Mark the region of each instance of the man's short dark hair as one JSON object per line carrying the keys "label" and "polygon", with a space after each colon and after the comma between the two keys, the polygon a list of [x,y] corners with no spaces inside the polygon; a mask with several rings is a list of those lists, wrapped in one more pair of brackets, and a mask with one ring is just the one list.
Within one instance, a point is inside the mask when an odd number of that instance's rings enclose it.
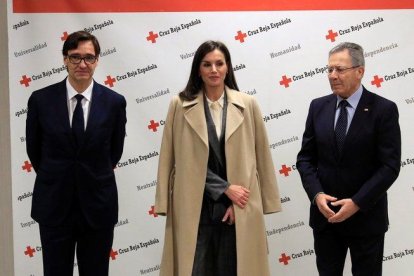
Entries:
{"label": "man's short dark hair", "polygon": [[67,38],[63,45],[63,47],[62,52],[63,56],[67,56],[69,50],[72,50],[77,48],[80,41],[90,41],[93,43],[95,52],[95,56],[99,56],[100,52],[100,46],[98,41],[96,37],[88,32],[84,31],[76,31],[78,32],[71,33]]}

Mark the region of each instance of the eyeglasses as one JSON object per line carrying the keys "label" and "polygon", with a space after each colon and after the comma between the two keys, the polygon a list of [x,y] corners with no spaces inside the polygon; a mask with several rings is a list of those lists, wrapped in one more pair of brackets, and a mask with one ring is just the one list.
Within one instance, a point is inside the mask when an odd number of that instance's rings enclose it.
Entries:
{"label": "eyeglasses", "polygon": [[348,70],[353,69],[360,67],[360,65],[356,65],[358,66],[346,67],[328,67],[326,71],[327,74],[329,75],[333,73],[335,71],[338,75],[342,74]]}
{"label": "eyeglasses", "polygon": [[83,57],[79,55],[70,55],[68,56],[67,56],[69,60],[72,64],[80,64],[82,60],[87,64],[94,64],[96,62],[97,58],[96,56],[91,55],[87,55]]}

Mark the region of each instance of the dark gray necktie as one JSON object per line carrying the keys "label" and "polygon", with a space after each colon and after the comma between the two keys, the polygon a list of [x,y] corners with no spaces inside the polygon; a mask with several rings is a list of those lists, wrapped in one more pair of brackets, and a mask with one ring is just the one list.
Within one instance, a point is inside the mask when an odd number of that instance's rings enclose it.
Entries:
{"label": "dark gray necktie", "polygon": [[342,151],[346,135],[347,126],[348,122],[348,116],[346,107],[349,105],[347,101],[346,100],[342,100],[339,104],[340,112],[337,121],[335,129],[335,133],[338,151],[341,153]]}
{"label": "dark gray necktie", "polygon": [[83,141],[84,129],[85,124],[84,123],[84,115],[81,101],[84,97],[83,95],[79,94],[75,96],[77,103],[73,114],[72,121],[72,132],[76,141],[77,146],[79,147]]}

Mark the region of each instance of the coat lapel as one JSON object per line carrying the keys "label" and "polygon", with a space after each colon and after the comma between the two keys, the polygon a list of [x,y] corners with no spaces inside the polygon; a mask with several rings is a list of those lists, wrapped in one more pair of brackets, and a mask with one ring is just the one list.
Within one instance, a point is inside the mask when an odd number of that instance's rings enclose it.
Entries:
{"label": "coat lapel", "polygon": [[183,101],[183,108],[187,110],[184,111],[184,116],[189,125],[191,126],[207,147],[208,147],[208,138],[207,127],[204,110],[203,99],[203,93],[200,92],[197,97],[197,98],[191,101]]}
{"label": "coat lapel", "polygon": [[242,123],[244,119],[244,115],[243,113],[245,106],[242,100],[238,95],[238,93],[242,93],[243,92],[238,92],[227,87],[226,88],[226,89],[228,100],[226,124],[225,139],[226,143],[231,136],[239,127]]}
{"label": "coat lapel", "polygon": [[[189,101],[184,101],[183,106],[186,110],[184,114],[185,119],[198,135],[208,148],[208,134],[207,127],[204,110],[204,105],[203,94],[201,90],[196,99]],[[229,139],[234,132],[239,128],[242,123],[244,119],[243,111],[245,106],[242,100],[238,95],[238,93],[241,93],[226,87],[226,91],[228,99],[227,114],[226,119],[225,142]]]}

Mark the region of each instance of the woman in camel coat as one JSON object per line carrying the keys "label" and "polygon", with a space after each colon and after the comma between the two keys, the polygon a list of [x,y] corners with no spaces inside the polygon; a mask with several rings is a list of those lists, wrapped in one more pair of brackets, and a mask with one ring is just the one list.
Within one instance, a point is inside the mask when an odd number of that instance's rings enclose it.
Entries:
{"label": "woman in camel coat", "polygon": [[[158,214],[167,216],[164,246],[160,276],[214,275],[263,276],[269,275],[267,240],[263,215],[281,211],[280,198],[263,118],[256,101],[252,96],[239,92],[234,76],[229,52],[223,43],[208,40],[200,46],[195,54],[189,81],[185,90],[173,98],[170,104],[163,135],[159,162],[155,209]],[[212,137],[207,121],[212,118],[210,104],[215,101],[225,102],[220,118],[224,118],[222,132],[218,131],[217,136],[223,145],[224,167],[225,175],[218,176],[213,173],[225,186],[218,189],[223,202],[229,202],[220,217],[222,221],[218,226],[233,230],[235,241],[233,252],[235,264],[227,264],[227,257],[220,252],[214,251],[213,256],[222,256],[224,264],[218,265],[216,260],[202,264],[200,241],[202,225],[200,218],[207,200],[211,173]],[[225,272],[229,267],[235,265],[234,272]],[[214,125],[220,124],[213,117]],[[207,241],[209,246],[214,241]]]}

